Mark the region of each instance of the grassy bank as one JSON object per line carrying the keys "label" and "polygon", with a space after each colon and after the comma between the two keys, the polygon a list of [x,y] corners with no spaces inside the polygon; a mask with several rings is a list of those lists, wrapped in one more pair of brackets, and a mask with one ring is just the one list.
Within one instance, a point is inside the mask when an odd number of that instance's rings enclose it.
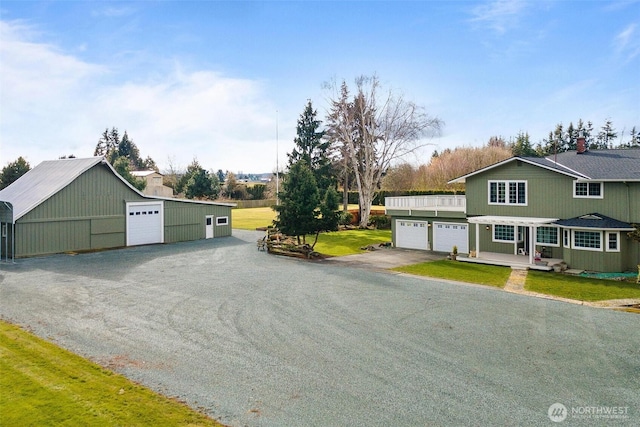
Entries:
{"label": "grassy bank", "polygon": [[94,426],[124,425],[129,426],[222,426],[211,419],[190,409],[186,405],[158,394],[123,377],[43,340],[11,324],[0,321],[0,424],[8,426],[30,425],[37,426],[71,425]]}
{"label": "grassy bank", "polygon": [[508,267],[465,263],[445,260],[428,262],[395,268],[392,270],[417,275],[446,279],[499,287],[504,287],[512,270]]}
{"label": "grassy bank", "polygon": [[530,271],[527,276],[525,285],[525,289],[530,291],[577,300],[584,301],[597,301],[617,299],[640,298],[640,285],[629,282],[572,276],[564,274]]}

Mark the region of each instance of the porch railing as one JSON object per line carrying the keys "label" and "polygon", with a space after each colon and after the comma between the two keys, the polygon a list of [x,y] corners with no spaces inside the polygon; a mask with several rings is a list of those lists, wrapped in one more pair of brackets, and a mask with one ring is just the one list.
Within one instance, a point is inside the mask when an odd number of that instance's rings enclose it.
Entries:
{"label": "porch railing", "polygon": [[423,196],[412,196],[390,197],[385,197],[385,209],[390,210],[434,210],[466,212],[466,197],[463,195],[427,195]]}

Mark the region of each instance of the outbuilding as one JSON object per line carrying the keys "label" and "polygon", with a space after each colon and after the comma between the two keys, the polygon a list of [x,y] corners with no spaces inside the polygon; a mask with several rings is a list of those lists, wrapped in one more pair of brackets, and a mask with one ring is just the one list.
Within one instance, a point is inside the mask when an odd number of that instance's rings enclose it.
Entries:
{"label": "outbuilding", "polygon": [[56,253],[85,251],[148,244],[165,243],[230,236],[232,231],[231,214],[233,204],[198,201],[148,196],[140,192],[123,179],[103,157],[64,159],[43,162],[0,192],[1,255],[5,260],[24,257]]}

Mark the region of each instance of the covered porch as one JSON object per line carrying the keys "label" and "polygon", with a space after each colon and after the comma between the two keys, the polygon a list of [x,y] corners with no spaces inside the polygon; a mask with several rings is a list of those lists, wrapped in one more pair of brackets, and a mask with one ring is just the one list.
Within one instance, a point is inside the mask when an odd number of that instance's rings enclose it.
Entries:
{"label": "covered porch", "polygon": [[[538,242],[538,227],[548,227],[558,219],[556,218],[516,217],[502,216],[478,216],[468,218],[468,222],[475,227],[475,256],[463,257],[458,257],[459,261],[509,266],[519,268],[526,268],[551,271],[554,265],[562,263],[563,259],[555,259],[544,253],[548,243]],[[491,238],[493,242],[505,243],[512,247],[512,253],[507,253],[483,250],[481,246],[481,226],[491,231]],[[555,233],[555,245],[559,245],[559,232]],[[496,226],[500,226],[503,234],[496,233]]]}
{"label": "covered porch", "polygon": [[463,262],[504,266],[515,268],[547,271],[551,271],[554,269],[554,265],[560,264],[564,261],[561,259],[547,258],[541,258],[541,260],[536,262],[530,263],[527,255],[508,254],[491,252],[482,252],[481,257],[466,257],[458,256],[456,260]]}

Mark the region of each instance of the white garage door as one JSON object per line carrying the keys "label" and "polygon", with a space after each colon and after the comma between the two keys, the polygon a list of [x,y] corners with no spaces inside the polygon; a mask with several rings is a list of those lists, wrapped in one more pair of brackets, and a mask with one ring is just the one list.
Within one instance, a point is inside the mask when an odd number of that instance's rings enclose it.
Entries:
{"label": "white garage door", "polygon": [[468,224],[458,223],[439,223],[433,222],[433,241],[434,251],[447,252],[451,252],[454,245],[458,247],[458,253],[468,253]]}
{"label": "white garage door", "polygon": [[396,220],[396,247],[403,248],[427,250],[429,249],[428,244],[428,226],[426,221],[400,220]]}
{"label": "white garage door", "polygon": [[126,222],[127,226],[127,246],[139,245],[157,243],[163,243],[163,202],[135,202],[127,204]]}

